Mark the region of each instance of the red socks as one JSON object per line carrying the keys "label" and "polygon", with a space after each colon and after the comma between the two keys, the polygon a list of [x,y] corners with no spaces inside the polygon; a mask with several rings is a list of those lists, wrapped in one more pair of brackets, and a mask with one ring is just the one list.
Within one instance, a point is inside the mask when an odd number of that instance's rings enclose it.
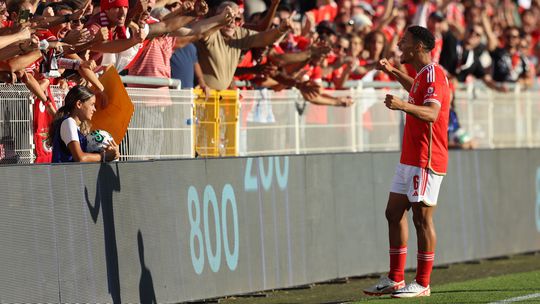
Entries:
{"label": "red socks", "polygon": [[400,282],[404,280],[404,271],[406,262],[407,250],[407,246],[402,246],[404,247],[390,248],[389,252],[390,256],[390,271],[388,277],[392,280],[396,282]]}
{"label": "red socks", "polygon": [[430,283],[430,275],[431,275],[434,258],[434,252],[421,252],[419,251],[417,255],[417,263],[416,282],[422,286],[427,287]]}
{"label": "red socks", "polygon": [[[407,249],[406,245],[405,247],[390,248],[389,252],[390,256],[390,271],[388,277],[392,280],[396,282],[400,282],[404,280],[404,271],[406,263]],[[429,286],[430,282],[430,278],[432,270],[434,258],[434,252],[421,252],[419,251],[417,255],[417,263],[416,282],[421,285],[425,287]]]}

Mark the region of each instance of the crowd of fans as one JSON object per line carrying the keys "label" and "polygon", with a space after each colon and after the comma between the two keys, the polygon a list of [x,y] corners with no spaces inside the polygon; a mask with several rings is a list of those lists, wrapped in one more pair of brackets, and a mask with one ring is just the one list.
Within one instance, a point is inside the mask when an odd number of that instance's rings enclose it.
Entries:
{"label": "crowd of fans", "polygon": [[[441,65],[454,83],[471,81],[475,78],[484,82],[488,87],[503,92],[508,90],[508,83],[519,83],[527,89],[536,84],[539,68],[540,40],[540,1],[489,0],[485,1],[467,0],[458,1],[442,0],[374,0],[370,1],[350,0],[317,0],[315,8],[308,9],[300,16],[293,18],[293,29],[270,52],[269,59],[274,53],[303,51],[318,43],[325,43],[332,48],[318,60],[311,60],[302,69],[289,69],[311,81],[335,89],[343,89],[347,80],[392,81],[387,75],[377,70],[378,61],[386,57],[391,64],[414,76],[414,71],[409,67],[400,65],[397,44],[405,29],[411,25],[420,25],[428,28],[436,36],[436,46],[432,53],[433,60]],[[274,0],[265,12],[251,14],[248,23],[257,22],[260,18],[277,10],[274,24],[287,17],[294,11],[302,8],[303,1],[290,1],[279,4]],[[247,76],[255,80],[255,86],[272,86],[271,82],[261,82],[273,74],[265,73],[260,77]],[[249,66],[258,62],[247,55],[239,66]],[[280,62],[270,62],[279,69],[288,69]],[[256,1],[246,1],[246,6]]]}
{"label": "crowd of fans", "polygon": [[315,1],[271,0],[204,1],[200,0],[66,0],[0,0],[0,82],[23,82],[43,103],[48,103],[46,85],[53,83],[67,86],[86,84],[92,87],[101,101],[107,103],[102,87],[94,73],[111,63],[123,74],[181,79],[184,88],[199,86],[205,90],[230,88],[240,81],[253,88],[266,87],[277,90],[296,86],[308,101],[321,104],[348,106],[352,100],[330,98],[321,87],[343,89],[348,80],[367,80],[392,81],[389,77],[376,69],[379,60],[386,57],[392,64],[409,73],[414,73],[410,67],[400,65],[397,42],[408,25],[424,25],[436,36],[437,42],[431,57],[443,66],[454,81],[463,82],[476,77],[493,89],[507,91],[506,82],[519,82],[526,87],[533,86],[538,69],[540,1],[490,0],[486,1],[412,0],[319,0]]}
{"label": "crowd of fans", "polygon": [[524,87],[533,87],[538,77],[540,49],[540,0],[464,0],[460,1],[442,0],[318,0],[314,1],[286,0],[239,0],[235,1],[203,0],[0,0],[0,82],[8,83],[23,82],[52,116],[56,111],[49,85],[56,84],[66,88],[82,85],[91,88],[101,106],[107,106],[107,97],[97,76],[107,65],[114,65],[120,74],[181,79],[183,88],[201,87],[207,95],[210,89],[221,90],[235,87],[238,82],[249,88],[270,88],[275,90],[296,87],[307,101],[320,105],[347,106],[352,104],[351,98],[337,98],[325,93],[325,89],[344,89],[348,80],[393,81],[377,68],[382,59],[414,77],[414,69],[400,64],[397,43],[408,25],[423,25],[436,36],[436,46],[432,53],[433,60],[440,63],[453,83],[480,79],[490,88],[503,92],[508,90],[507,83],[519,83]]}

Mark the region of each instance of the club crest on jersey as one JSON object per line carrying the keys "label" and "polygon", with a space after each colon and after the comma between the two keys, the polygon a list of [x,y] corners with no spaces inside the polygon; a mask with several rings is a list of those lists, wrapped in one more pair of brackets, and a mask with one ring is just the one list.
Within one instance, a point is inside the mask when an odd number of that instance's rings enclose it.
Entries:
{"label": "club crest on jersey", "polygon": [[425,98],[433,97],[437,97],[437,94],[435,94],[434,89],[433,87],[428,87],[428,88],[424,97]]}

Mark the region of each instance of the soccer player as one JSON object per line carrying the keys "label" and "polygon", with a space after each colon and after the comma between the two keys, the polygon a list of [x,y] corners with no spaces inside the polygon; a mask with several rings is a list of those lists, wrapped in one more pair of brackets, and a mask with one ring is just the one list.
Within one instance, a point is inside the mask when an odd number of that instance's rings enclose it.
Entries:
{"label": "soccer player", "polygon": [[[386,95],[385,104],[389,109],[403,111],[407,114],[400,162],[397,166],[390,191],[386,212],[389,230],[390,256],[390,270],[387,277],[382,277],[378,284],[363,290],[367,295],[377,295],[390,294],[394,297],[400,298],[426,296],[430,296],[430,280],[436,244],[435,228],[432,220],[442,179],[446,171],[448,157],[447,134],[450,100],[450,90],[444,70],[432,61],[430,53],[434,47],[435,41],[433,36],[425,27],[410,26],[397,46],[402,52],[400,63],[410,63],[418,73],[415,80],[392,66],[385,58],[379,61],[378,68],[388,74],[396,78],[409,93],[408,101],[401,100],[391,94]],[[417,268],[415,280],[405,286],[404,271],[406,260],[408,235],[407,212],[411,207],[418,240]]]}

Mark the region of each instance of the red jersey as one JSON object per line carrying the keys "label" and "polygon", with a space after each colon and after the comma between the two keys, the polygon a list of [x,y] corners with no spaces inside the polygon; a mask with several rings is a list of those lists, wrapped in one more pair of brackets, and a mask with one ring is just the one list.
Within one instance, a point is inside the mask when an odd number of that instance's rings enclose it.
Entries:
{"label": "red jersey", "polygon": [[440,61],[440,57],[442,50],[443,46],[443,42],[442,37],[440,37],[435,39],[435,45],[432,51],[431,52],[431,57],[433,62],[437,63]]}
{"label": "red jersey", "polygon": [[309,12],[313,14],[315,21],[316,24],[318,24],[322,22],[322,21],[326,21],[333,22],[337,16],[338,10],[337,4],[334,1],[330,4],[321,6],[321,7],[314,9],[310,11]]}
{"label": "red jersey", "polygon": [[438,174],[446,174],[448,158],[448,141],[447,136],[450,101],[450,93],[449,84],[444,71],[438,64],[432,63],[419,70],[409,94],[409,103],[419,106],[432,102],[440,105],[440,110],[437,119],[432,123],[426,122],[417,118],[410,114],[407,114],[402,146],[401,163],[422,168],[428,168]]}
{"label": "red jersey", "polygon": [[322,68],[319,66],[306,65],[303,69],[307,71],[306,72],[303,80],[309,80],[313,81],[317,83],[321,83],[322,81]]}
{"label": "red jersey", "polygon": [[297,52],[306,50],[310,47],[311,41],[310,39],[302,36],[294,36],[293,34],[289,34],[280,44],[280,47],[284,50],[288,52]]}

